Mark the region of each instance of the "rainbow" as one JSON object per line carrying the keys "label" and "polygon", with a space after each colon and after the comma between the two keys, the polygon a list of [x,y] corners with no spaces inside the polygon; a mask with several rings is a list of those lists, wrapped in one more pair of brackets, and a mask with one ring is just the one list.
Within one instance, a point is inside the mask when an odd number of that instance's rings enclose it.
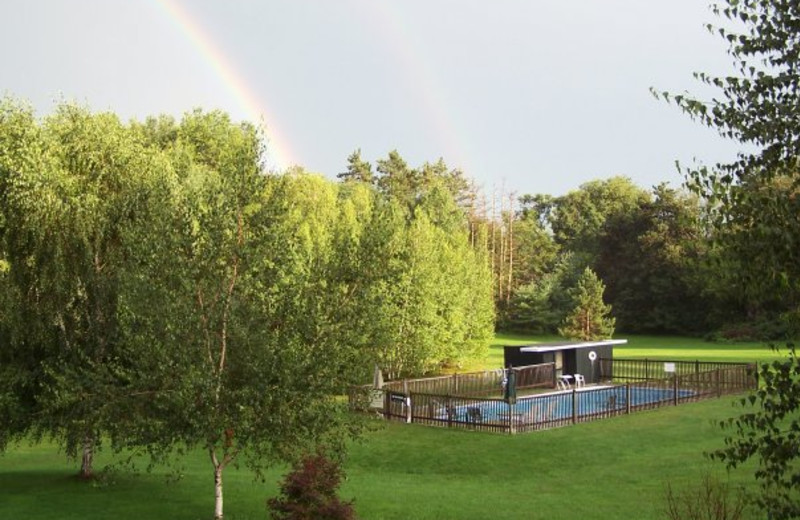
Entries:
{"label": "rainbow", "polygon": [[267,141],[267,168],[279,170],[298,162],[290,147],[276,130],[275,119],[271,117],[265,104],[247,83],[220,47],[191,15],[187,10],[174,0],[153,0],[153,3],[204,58],[241,109],[253,123],[260,124],[264,130]]}

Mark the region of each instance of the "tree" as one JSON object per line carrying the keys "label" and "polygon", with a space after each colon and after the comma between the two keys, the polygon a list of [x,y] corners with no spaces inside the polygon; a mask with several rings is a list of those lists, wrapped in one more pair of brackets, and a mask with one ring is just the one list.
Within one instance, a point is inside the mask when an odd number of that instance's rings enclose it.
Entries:
{"label": "tree", "polygon": [[[798,158],[800,154],[800,9],[796,2],[779,2],[768,0],[731,0],[713,6],[714,14],[728,18],[728,26],[717,30],[727,42],[737,72],[726,77],[698,74],[698,78],[718,91],[720,95],[707,102],[690,97],[665,95],[692,117],[716,129],[722,135],[745,144],[750,151],[741,152],[736,161],[711,168],[699,168],[687,171],[690,185],[707,200],[718,243],[740,269],[737,278],[749,296],[757,298],[771,291],[778,291],[790,311],[797,315],[797,296],[800,281],[800,210]],[[715,454],[731,468],[751,459],[758,461],[755,477],[762,485],[758,503],[775,519],[794,518],[800,514],[796,500],[800,479],[796,469],[800,454],[798,450],[796,413],[800,407],[800,362],[792,350],[786,360],[761,368],[763,387],[746,400],[757,408],[729,422],[735,431],[727,440],[728,448]]]}
{"label": "tree", "polygon": [[610,338],[614,331],[615,318],[609,316],[612,307],[603,302],[604,287],[602,282],[591,269],[587,267],[580,278],[576,287],[571,291],[575,305],[574,309],[565,319],[563,325],[559,330],[559,334],[565,337],[584,340],[584,341]]}
{"label": "tree", "polygon": [[734,432],[725,439],[726,446],[712,453],[711,458],[724,462],[729,469],[737,468],[753,457],[760,461],[754,475],[761,488],[756,503],[770,514],[772,518],[787,519],[800,517],[800,504],[797,500],[797,493],[800,486],[800,470],[796,463],[800,453],[800,419],[797,414],[800,404],[800,360],[791,344],[787,359],[763,365],[759,371],[760,388],[754,393],[740,400],[739,404],[748,411],[739,416],[722,422],[721,426]]}
{"label": "tree", "polygon": [[592,264],[596,256],[600,243],[604,237],[603,227],[608,218],[635,210],[641,203],[649,198],[647,192],[635,185],[627,177],[613,177],[609,179],[589,182],[581,185],[579,189],[557,198],[553,203],[552,209],[548,209],[546,200],[540,202],[539,211],[547,215],[549,211],[549,220],[556,242],[563,247],[586,259],[587,264]]}
{"label": "tree", "polygon": [[630,332],[683,333],[706,332],[710,298],[706,296],[710,285],[703,273],[703,264],[707,259],[707,245],[700,223],[700,205],[696,196],[661,185],[654,188],[652,197],[645,201],[636,209],[609,217],[604,226],[604,238],[600,244],[595,269],[606,285],[605,298],[613,306],[618,329]]}
{"label": "tree", "polygon": [[40,125],[29,109],[11,100],[4,100],[0,119],[0,196],[4,202],[4,223],[0,239],[8,273],[3,279],[5,294],[3,321],[8,336],[1,355],[10,376],[2,393],[16,397],[16,412],[7,424],[15,435],[32,434],[36,438],[46,434],[59,440],[69,456],[82,455],[80,476],[90,478],[93,472],[93,456],[104,435],[119,433],[118,424],[127,414],[120,399],[131,390],[126,346],[121,337],[118,318],[119,280],[129,258],[129,244],[124,238],[127,229],[141,217],[156,162],[112,113],[93,114],[77,105],[62,105]]}
{"label": "tree", "polygon": [[402,200],[379,193],[360,241],[358,281],[354,295],[360,306],[355,323],[363,333],[363,348],[370,353],[389,378],[426,373],[446,365],[458,365],[467,358],[480,356],[486,349],[492,332],[494,315],[491,296],[491,276],[484,257],[470,245],[465,216],[446,188],[434,180],[428,191],[417,201],[411,215]]}
{"label": "tree", "polygon": [[552,268],[534,281],[518,287],[512,298],[508,311],[505,324],[512,329],[540,333],[555,334],[567,315],[575,308],[571,290],[576,286],[585,266],[570,252],[562,252],[556,259]]}
{"label": "tree", "polygon": [[408,166],[397,150],[392,150],[386,159],[378,159],[376,168],[377,172],[375,183],[379,191],[386,196],[401,202],[411,212],[416,204],[419,193],[420,181],[420,175],[418,171]]}
{"label": "tree", "polygon": [[373,182],[373,173],[371,164],[361,159],[361,150],[357,148],[348,158],[348,167],[345,172],[337,174],[337,178],[338,178],[346,182],[361,182],[369,184]]}
{"label": "tree", "polygon": [[339,446],[344,436],[356,432],[359,419],[347,413],[346,404],[335,398],[357,381],[366,360],[348,341],[340,341],[342,324],[335,321],[340,284],[328,284],[333,263],[331,226],[339,219],[335,184],[300,172],[274,177],[262,173],[260,139],[257,130],[248,124],[236,125],[224,114],[195,112],[184,117],[164,151],[173,167],[164,171],[173,188],[160,213],[135,232],[141,237],[152,236],[137,253],[138,262],[125,279],[125,326],[141,357],[137,364],[150,370],[140,376],[151,383],[154,391],[138,403],[150,421],[139,421],[132,444],[145,446],[156,459],[187,448],[203,448],[211,463],[215,483],[214,518],[223,517],[223,475],[228,465],[240,461],[257,471],[277,461],[290,461],[321,443]]}

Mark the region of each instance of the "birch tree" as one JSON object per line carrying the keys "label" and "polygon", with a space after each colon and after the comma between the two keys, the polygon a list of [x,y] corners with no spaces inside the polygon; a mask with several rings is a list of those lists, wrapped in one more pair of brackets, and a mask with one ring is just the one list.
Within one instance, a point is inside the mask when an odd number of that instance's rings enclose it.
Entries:
{"label": "birch tree", "polygon": [[196,446],[206,451],[214,476],[214,518],[223,518],[223,479],[226,468],[239,460],[257,471],[277,461],[290,460],[318,443],[339,443],[355,420],[336,397],[342,394],[360,365],[359,354],[335,334],[329,309],[333,307],[326,282],[332,261],[331,223],[337,219],[336,193],[332,183],[298,174],[274,177],[262,174],[260,136],[252,126],[234,124],[221,113],[193,113],[184,118],[163,150],[170,157],[173,191],[169,207],[138,232],[157,236],[155,248],[140,252],[141,263],[126,282],[126,328],[137,332],[138,352],[145,353],[156,375],[152,383],[160,391],[143,404],[152,420],[141,425],[140,440],[156,458]]}
{"label": "birch tree", "polygon": [[5,266],[4,322],[9,337],[2,347],[3,366],[9,372],[3,392],[16,397],[17,409],[22,405],[22,413],[12,414],[11,428],[17,435],[51,436],[60,442],[69,456],[81,456],[81,477],[92,477],[94,454],[104,435],[112,432],[124,410],[119,406],[120,396],[130,390],[125,347],[121,340],[118,321],[119,277],[129,254],[123,233],[137,218],[147,191],[145,187],[154,167],[153,159],[112,113],[93,114],[79,106],[62,105],[40,125],[29,108],[14,100],[5,100],[0,111],[0,196],[5,204],[1,239]]}

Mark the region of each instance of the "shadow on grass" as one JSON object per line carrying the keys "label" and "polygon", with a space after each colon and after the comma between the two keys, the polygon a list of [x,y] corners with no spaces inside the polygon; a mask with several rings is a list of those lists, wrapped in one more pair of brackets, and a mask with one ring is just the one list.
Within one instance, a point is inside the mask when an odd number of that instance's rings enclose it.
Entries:
{"label": "shadow on grass", "polygon": [[140,518],[208,518],[211,506],[204,507],[196,497],[199,490],[182,482],[168,483],[163,475],[149,475],[113,474],[108,476],[109,481],[102,479],[91,481],[82,480],[76,473],[66,470],[49,471],[31,470],[0,471],[0,518],[73,519]]}

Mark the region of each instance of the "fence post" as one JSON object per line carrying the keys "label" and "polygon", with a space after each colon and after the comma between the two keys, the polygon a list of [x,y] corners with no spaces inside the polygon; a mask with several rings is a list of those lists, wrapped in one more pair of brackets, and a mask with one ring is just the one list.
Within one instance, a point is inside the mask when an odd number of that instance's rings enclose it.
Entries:
{"label": "fence post", "polygon": [[509,431],[512,435],[516,433],[516,425],[514,420],[515,404],[509,403],[509,414],[508,418],[509,424]]}
{"label": "fence post", "polygon": [[413,401],[411,397],[411,394],[407,394],[406,397],[406,422],[408,423],[412,423],[413,416],[412,409],[413,405]]}
{"label": "fence post", "polygon": [[756,361],[753,366],[754,374],[754,383],[752,388],[754,389],[758,389],[759,385],[759,366],[758,361]]}
{"label": "fence post", "polygon": [[577,389],[573,387],[572,394],[572,424],[576,424],[577,421],[578,409]]}
{"label": "fence post", "polygon": [[630,414],[631,412],[631,385],[630,383],[626,383],[626,414]]}
{"label": "fence post", "polygon": [[649,362],[647,358],[645,358],[645,380],[648,381],[649,381]]}
{"label": "fence post", "polygon": [[715,372],[716,388],[717,398],[721,397],[721,393],[720,376],[720,370],[718,367]]}
{"label": "fence post", "polygon": [[446,408],[445,408],[447,416],[447,420],[448,428],[451,428],[452,426],[454,411],[452,404],[452,398],[449,394],[446,398]]}
{"label": "fence post", "polygon": [[673,376],[673,403],[676,407],[678,403],[678,377],[676,372]]}

